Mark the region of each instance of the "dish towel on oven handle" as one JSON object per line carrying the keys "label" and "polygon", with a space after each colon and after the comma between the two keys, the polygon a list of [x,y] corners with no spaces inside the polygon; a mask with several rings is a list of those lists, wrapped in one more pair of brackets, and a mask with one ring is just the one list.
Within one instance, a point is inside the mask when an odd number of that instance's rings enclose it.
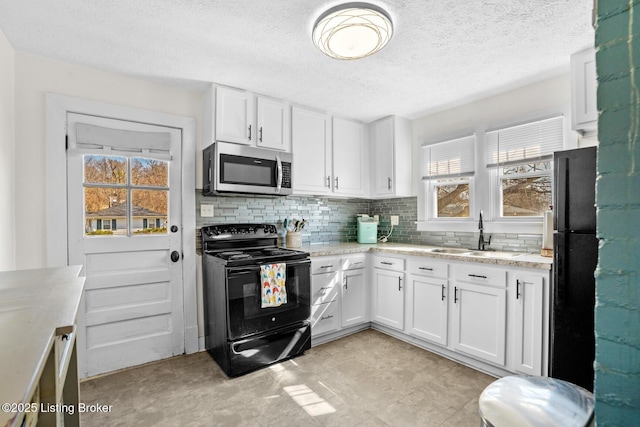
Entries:
{"label": "dish towel on oven handle", "polygon": [[273,264],[269,264],[261,265],[261,273],[262,299],[261,308],[276,307],[287,303],[286,284],[286,263],[275,263]]}

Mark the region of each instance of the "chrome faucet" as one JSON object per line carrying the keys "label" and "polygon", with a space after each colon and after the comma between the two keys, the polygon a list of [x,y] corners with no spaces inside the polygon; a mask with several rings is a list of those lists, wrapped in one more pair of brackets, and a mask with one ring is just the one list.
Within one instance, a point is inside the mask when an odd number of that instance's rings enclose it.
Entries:
{"label": "chrome faucet", "polygon": [[485,245],[490,245],[491,237],[491,235],[489,235],[489,239],[485,241],[484,234],[483,229],[484,231],[483,222],[483,212],[481,209],[479,217],[479,222],[478,227],[479,231],[478,250],[480,251],[484,251],[486,250]]}

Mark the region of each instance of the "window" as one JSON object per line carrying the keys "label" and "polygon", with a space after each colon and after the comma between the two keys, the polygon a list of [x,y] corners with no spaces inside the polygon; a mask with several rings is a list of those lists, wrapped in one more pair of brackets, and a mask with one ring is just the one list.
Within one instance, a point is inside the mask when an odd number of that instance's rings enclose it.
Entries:
{"label": "window", "polygon": [[[84,178],[86,235],[129,235],[157,233],[167,234],[166,226],[160,227],[161,223],[166,223],[168,218],[169,178],[168,172],[169,162],[160,160],[138,157],[95,155],[84,155]],[[120,221],[120,229],[118,229],[115,217]],[[148,216],[159,218],[149,220]],[[157,227],[153,228],[154,222]]]}
{"label": "window", "polygon": [[422,180],[427,181],[427,215],[429,219],[444,218],[471,218],[472,182],[475,169],[475,135],[470,136],[424,146],[422,148]]}
{"label": "window", "polygon": [[487,167],[492,169],[497,182],[496,209],[500,218],[541,217],[552,203],[552,160],[553,152],[563,149],[563,117],[559,116],[492,131],[486,133],[487,159]]}

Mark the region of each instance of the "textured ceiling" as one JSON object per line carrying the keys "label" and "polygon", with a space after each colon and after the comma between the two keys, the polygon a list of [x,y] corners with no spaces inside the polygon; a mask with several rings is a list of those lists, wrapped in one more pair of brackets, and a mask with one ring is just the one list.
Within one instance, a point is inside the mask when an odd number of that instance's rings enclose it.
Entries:
{"label": "textured ceiling", "polygon": [[354,61],[333,60],[316,50],[311,40],[311,27],[316,17],[341,1],[292,0],[0,0],[0,27],[16,51],[198,90],[203,90],[207,81],[241,88],[369,122],[391,113],[411,118],[568,71],[570,54],[593,45],[594,33],[591,23],[592,0],[405,0],[369,1],[387,9],[394,22],[395,32],[389,45],[373,57]]}

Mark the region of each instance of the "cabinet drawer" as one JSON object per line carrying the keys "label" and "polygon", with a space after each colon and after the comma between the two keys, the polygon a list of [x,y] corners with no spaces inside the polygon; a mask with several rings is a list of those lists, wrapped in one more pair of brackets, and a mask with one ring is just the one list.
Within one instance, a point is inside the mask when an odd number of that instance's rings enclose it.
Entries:
{"label": "cabinet drawer", "polygon": [[313,259],[312,257],[311,264],[311,274],[316,274],[327,273],[339,270],[340,268],[340,258],[321,258]]}
{"label": "cabinet drawer", "polygon": [[343,270],[361,269],[366,267],[366,257],[364,256],[359,257],[343,258],[341,261],[341,265]]}
{"label": "cabinet drawer", "polygon": [[498,268],[487,267],[473,264],[466,265],[458,264],[453,267],[455,280],[471,283],[482,284],[502,287],[506,287],[506,270]]}
{"label": "cabinet drawer", "polygon": [[402,259],[387,257],[375,256],[374,258],[373,265],[375,268],[379,268],[388,270],[399,271],[405,271],[404,263],[404,259]]}
{"label": "cabinet drawer", "polygon": [[425,257],[422,259],[410,259],[408,262],[408,271],[412,274],[431,277],[444,278],[448,278],[448,264],[444,262]]}
{"label": "cabinet drawer", "polygon": [[315,336],[340,329],[341,323],[338,301],[324,304],[315,305],[311,307],[311,328],[312,336]]}
{"label": "cabinet drawer", "polygon": [[312,284],[311,289],[312,293],[311,298],[311,304],[314,305],[335,301],[340,290],[339,286],[339,272],[332,272],[334,273],[318,274],[312,276]]}

